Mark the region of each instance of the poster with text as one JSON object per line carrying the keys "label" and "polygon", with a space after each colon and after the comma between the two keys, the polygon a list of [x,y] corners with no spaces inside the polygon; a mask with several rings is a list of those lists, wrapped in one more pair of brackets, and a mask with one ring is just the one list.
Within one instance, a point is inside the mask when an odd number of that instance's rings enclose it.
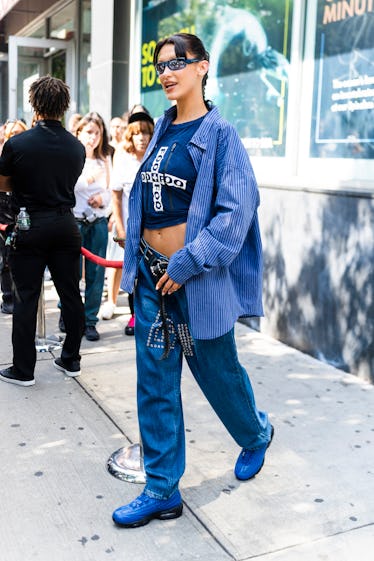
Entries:
{"label": "poster with text", "polygon": [[210,67],[205,96],[219,107],[221,114],[235,126],[250,154],[264,156],[284,156],[285,148],[292,12],[292,0],[235,0],[228,2],[217,0],[206,2],[199,0],[144,0],[143,5],[143,16],[141,66],[141,82],[142,102],[156,118],[170,105],[163,93],[153,65],[153,55],[156,43],[161,38],[181,31],[197,34],[203,41],[210,54]]}
{"label": "poster with text", "polygon": [[354,158],[374,158],[374,0],[346,1],[319,0],[318,5],[316,35],[312,130],[310,156],[315,157]]}

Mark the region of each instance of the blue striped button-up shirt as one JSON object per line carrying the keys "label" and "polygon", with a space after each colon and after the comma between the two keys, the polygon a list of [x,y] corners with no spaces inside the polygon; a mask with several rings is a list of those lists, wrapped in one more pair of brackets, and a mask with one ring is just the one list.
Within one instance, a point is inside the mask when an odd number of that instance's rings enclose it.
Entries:
{"label": "blue striped button-up shirt", "polygon": [[[187,220],[185,246],[171,256],[167,271],[170,277],[176,282],[185,285],[190,319],[191,335],[198,339],[213,339],[228,332],[239,317],[263,315],[262,302],[262,250],[257,211],[259,195],[256,181],[248,155],[235,129],[221,117],[217,108],[213,107],[209,112],[187,146],[197,172],[197,178]],[[133,291],[140,256],[139,245],[142,229],[142,197],[141,166],[133,185],[129,202],[129,216],[121,287],[128,292]],[[176,109],[172,106],[157,123],[154,134],[144,158],[143,163],[158,146],[159,140],[176,115]]]}

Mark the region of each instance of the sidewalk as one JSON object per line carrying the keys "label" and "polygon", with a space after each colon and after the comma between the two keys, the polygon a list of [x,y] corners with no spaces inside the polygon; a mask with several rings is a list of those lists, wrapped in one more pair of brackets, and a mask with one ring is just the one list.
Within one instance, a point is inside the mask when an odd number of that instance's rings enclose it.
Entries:
{"label": "sidewalk", "polygon": [[[67,378],[53,367],[51,353],[39,353],[36,371],[36,386],[25,388],[0,382],[1,464],[0,561],[243,561],[253,559],[265,561],[372,561],[374,545],[374,387],[239,324],[236,329],[239,354],[251,377],[259,407],[269,411],[275,434],[262,471],[253,481],[238,483],[233,474],[233,467],[239,451],[210,408],[186,367],[184,374],[183,388],[187,449],[187,467],[181,485],[185,513],[178,520],[154,521],[140,529],[121,529],[112,525],[111,514],[116,507],[130,501],[141,492],[142,486],[123,482],[111,476],[106,469],[106,461],[114,450],[139,440],[136,409],[136,384],[134,339],[122,334],[127,317],[126,296],[121,296],[120,316],[98,324],[102,339],[96,344],[82,340],[82,375],[76,379]],[[11,358],[11,317],[0,313],[0,367],[8,366]],[[52,284],[47,282],[45,294],[47,302],[47,334],[57,333],[56,296]]]}

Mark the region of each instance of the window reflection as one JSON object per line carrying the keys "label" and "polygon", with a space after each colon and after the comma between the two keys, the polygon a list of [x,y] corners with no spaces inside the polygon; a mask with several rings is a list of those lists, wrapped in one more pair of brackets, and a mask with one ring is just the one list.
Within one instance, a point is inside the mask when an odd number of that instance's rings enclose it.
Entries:
{"label": "window reflection", "polygon": [[63,40],[68,40],[72,39],[75,35],[75,2],[73,2],[67,6],[56,14],[50,17],[50,38],[62,39]]}

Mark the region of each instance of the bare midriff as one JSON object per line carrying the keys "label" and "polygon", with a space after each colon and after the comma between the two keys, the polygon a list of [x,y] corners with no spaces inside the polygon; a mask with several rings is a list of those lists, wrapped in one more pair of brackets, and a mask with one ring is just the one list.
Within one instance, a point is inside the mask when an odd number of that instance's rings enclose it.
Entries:
{"label": "bare midriff", "polygon": [[149,229],[145,228],[143,232],[143,238],[150,246],[158,252],[169,257],[185,245],[185,241],[186,223],[182,223],[174,226],[171,226],[158,229]]}

